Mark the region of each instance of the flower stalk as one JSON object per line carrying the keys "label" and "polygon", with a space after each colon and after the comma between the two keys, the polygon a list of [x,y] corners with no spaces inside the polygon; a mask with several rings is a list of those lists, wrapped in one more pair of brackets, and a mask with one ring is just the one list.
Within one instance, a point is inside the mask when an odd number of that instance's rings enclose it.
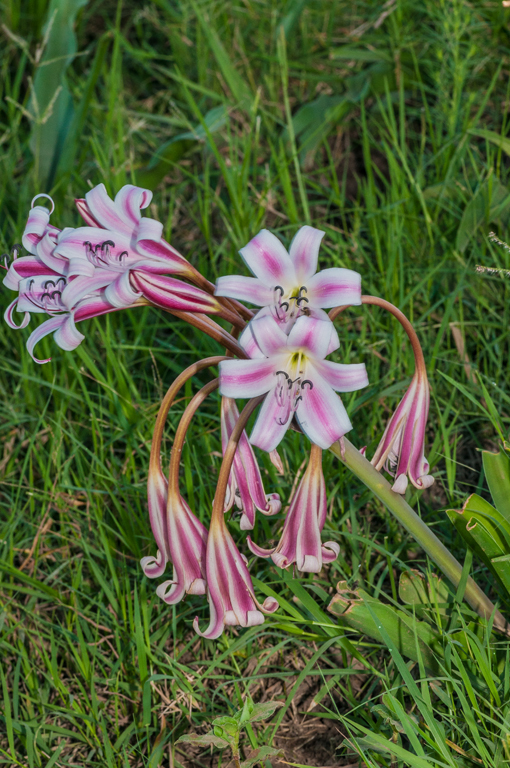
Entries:
{"label": "flower stalk", "polygon": [[[379,499],[411,535],[451,582],[456,589],[459,585],[462,575],[462,566],[416,513],[400,494],[392,491],[390,484],[360,452],[344,437],[342,446],[338,441],[329,448]],[[472,578],[468,576],[463,597],[473,609],[483,618],[488,620],[494,615],[494,627],[510,636],[510,627],[508,622]]]}

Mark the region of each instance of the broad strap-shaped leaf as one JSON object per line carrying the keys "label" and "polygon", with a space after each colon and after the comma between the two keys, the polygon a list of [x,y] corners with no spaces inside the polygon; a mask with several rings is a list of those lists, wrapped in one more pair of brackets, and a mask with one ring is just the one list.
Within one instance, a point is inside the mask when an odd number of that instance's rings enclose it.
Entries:
{"label": "broad strap-shaped leaf", "polygon": [[450,593],[447,586],[439,577],[434,574],[430,574],[428,578],[418,571],[414,569],[403,572],[400,577],[398,590],[401,601],[406,604],[414,606],[417,610],[417,613],[423,613],[423,608],[437,608],[441,614],[447,615],[448,611],[447,605],[450,597]]}
{"label": "broad strap-shaped leaf", "polygon": [[506,453],[502,451],[495,453],[484,451],[482,453],[484,471],[494,504],[499,513],[506,519],[510,526],[510,459]]}
{"label": "broad strap-shaped leaf", "polygon": [[189,734],[185,734],[178,739],[176,743],[188,743],[201,746],[209,746],[211,745],[223,749],[229,746],[227,741],[211,733],[204,734],[206,735]]}

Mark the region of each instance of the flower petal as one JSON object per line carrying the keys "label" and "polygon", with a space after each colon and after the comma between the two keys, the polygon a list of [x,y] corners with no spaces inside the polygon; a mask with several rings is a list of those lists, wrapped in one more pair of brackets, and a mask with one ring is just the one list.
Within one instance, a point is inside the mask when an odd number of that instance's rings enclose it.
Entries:
{"label": "flower petal", "polygon": [[275,285],[284,285],[292,287],[296,284],[297,280],[292,262],[289,255],[280,240],[272,233],[264,229],[259,232],[248,244],[239,251],[241,256],[252,273],[270,288],[273,289]]}
{"label": "flower petal", "polygon": [[325,360],[314,360],[312,364],[315,369],[332,388],[338,392],[349,392],[356,391],[368,385],[368,378],[365,364],[341,364]]}
{"label": "flower petal", "polygon": [[90,211],[87,203],[85,199],[75,199],[75,203],[78,210],[83,219],[88,226],[96,227],[100,227],[99,223],[93,216]]}
{"label": "flower petal", "polygon": [[60,274],[50,269],[36,256],[27,256],[14,259],[9,268],[3,280],[3,284],[8,288],[12,290],[18,290],[19,284],[22,279],[44,275],[49,277]]}
{"label": "flower petal", "polygon": [[288,344],[288,338],[281,326],[271,314],[265,314],[259,313],[250,323],[252,335],[258,347],[266,357],[271,357],[279,353],[283,353]]}
{"label": "flower petal", "polygon": [[49,362],[51,358],[40,360],[33,354],[34,347],[42,338],[55,331],[62,325],[66,318],[66,315],[57,315],[59,316],[52,317],[44,322],[30,334],[26,344],[28,352],[34,361],[41,364]]}
{"label": "flower petal", "polygon": [[214,297],[202,290],[179,280],[168,276],[148,273],[140,269],[133,269],[131,273],[131,283],[134,289],[138,291],[153,304],[164,309],[204,313],[217,313],[221,308],[218,302]]}
{"label": "flower petal", "polygon": [[148,481],[148,504],[151,529],[155,539],[158,551],[156,556],[147,556],[141,559],[141,566],[147,578],[155,578],[162,575],[170,556],[168,545],[168,537],[166,516],[168,493],[168,482],[159,467],[150,467]]}
{"label": "flower petal", "polygon": [[276,448],[283,438],[290,425],[291,421],[290,414],[284,410],[277,400],[274,387],[266,397],[261,407],[250,437],[250,442],[254,445],[268,452],[272,451]]}
{"label": "flower petal", "polygon": [[126,185],[119,191],[114,202],[109,196],[103,183],[99,184],[87,193],[85,197],[90,216],[102,227],[108,230],[119,231],[130,235],[141,218],[140,209],[147,207],[152,198],[152,192],[130,185]]}
{"label": "flower petal", "polygon": [[140,221],[134,234],[135,245],[137,253],[147,258],[156,259],[162,263],[167,265],[169,272],[173,272],[179,274],[190,274],[192,271],[191,267],[187,260],[174,248],[162,239],[162,233],[163,227],[161,223],[151,218],[144,217]]}
{"label": "flower petal", "polygon": [[108,285],[119,276],[118,274],[110,270],[95,270],[93,277],[83,276],[79,276],[72,280],[64,289],[62,293],[62,303],[70,310],[88,295]]}
{"label": "flower petal", "polygon": [[130,306],[142,296],[142,294],[133,290],[130,280],[130,272],[127,271],[116,277],[116,279],[107,286],[104,294],[106,299],[115,307],[122,308]]}
{"label": "flower petal", "polygon": [[263,282],[257,278],[237,275],[220,276],[216,281],[215,296],[235,298],[241,301],[245,301],[258,306],[265,306],[273,303],[273,290]]}
{"label": "flower petal", "polygon": [[304,348],[310,351],[313,357],[320,359],[324,358],[328,352],[330,345],[331,338],[335,329],[331,320],[327,320],[317,319],[316,317],[303,315],[297,319],[288,336],[288,346],[291,348]]}
{"label": "flower petal", "polygon": [[10,328],[15,329],[20,329],[25,328],[28,324],[30,320],[30,313],[27,311],[24,312],[24,318],[18,326],[12,318],[12,314],[18,303],[18,296],[7,308],[4,313],[4,318]]}
{"label": "flower petal", "polygon": [[69,351],[73,350],[84,340],[85,336],[76,329],[74,317],[70,314],[65,317],[64,322],[59,326],[54,335],[54,339],[58,346],[64,350]]}
{"label": "flower petal", "polygon": [[43,206],[35,206],[30,209],[26,226],[22,236],[22,243],[24,248],[31,253],[35,253],[35,248],[46,232],[49,225],[50,213],[48,209]]}
{"label": "flower petal", "polygon": [[329,268],[319,272],[307,281],[308,297],[311,305],[319,307],[333,307],[341,305],[361,305],[361,275],[355,271],[343,268]]}
{"label": "flower petal", "polygon": [[275,385],[274,375],[278,367],[278,359],[237,360],[235,359],[222,361],[219,365],[220,377],[220,394],[226,397],[241,398],[251,398],[265,393]]}
{"label": "flower petal", "polygon": [[308,286],[308,281],[317,272],[318,256],[321,241],[325,233],[311,226],[305,225],[298,230],[292,242],[289,250],[289,254],[294,266],[299,283]]}
{"label": "flower petal", "polygon": [[152,199],[153,195],[152,191],[129,184],[127,184],[120,189],[115,198],[115,206],[119,214],[129,227],[135,227],[141,219],[141,210],[148,207]]}
{"label": "flower petal", "polygon": [[311,441],[324,449],[328,448],[347,432],[351,430],[352,426],[346,411],[340,399],[334,392],[331,386],[308,365],[304,375],[312,382],[313,386],[306,389],[296,411],[296,417],[303,431]]}

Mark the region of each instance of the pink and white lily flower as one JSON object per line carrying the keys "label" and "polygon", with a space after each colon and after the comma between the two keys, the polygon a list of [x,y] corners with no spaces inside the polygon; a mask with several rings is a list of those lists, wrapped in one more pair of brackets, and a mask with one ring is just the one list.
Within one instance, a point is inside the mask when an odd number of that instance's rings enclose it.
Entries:
{"label": "pink and white lily flower", "polygon": [[409,479],[416,488],[422,490],[431,486],[435,480],[429,473],[429,464],[424,455],[425,430],[428,416],[430,397],[428,380],[425,371],[418,366],[409,387],[391,418],[371,462],[379,470],[383,467],[396,478],[391,490],[405,495]]}
{"label": "pink and white lily flower", "polygon": [[265,451],[273,451],[286,434],[294,415],[303,431],[312,442],[326,449],[353,427],[340,399],[334,392],[351,392],[366,386],[368,381],[364,364],[339,364],[323,359],[340,344],[333,322],[303,315],[298,317],[288,335],[270,314],[255,317],[242,333],[239,342],[252,360],[225,360],[220,363],[220,395],[235,398],[253,398],[267,392],[249,441]]}
{"label": "pink and white lily flower", "polygon": [[264,620],[264,614],[273,613],[279,606],[275,598],[267,597],[261,605],[255,598],[253,584],[246,563],[246,559],[238,550],[232,537],[228,531],[223,517],[213,515],[207,545],[206,565],[207,589],[210,612],[210,624],[204,632],[200,631],[198,616],[194,621],[194,628],[197,633],[208,639],[217,639],[227,625],[247,627],[262,624]]}
{"label": "pink and white lily flower", "polygon": [[309,226],[302,226],[294,237],[288,252],[278,238],[267,230],[261,230],[239,253],[255,278],[236,275],[220,277],[217,281],[215,295],[247,301],[261,307],[268,307],[274,318],[288,330],[294,321],[303,314],[323,315],[322,309],[343,305],[361,305],[361,277],[357,272],[343,268],[330,268],[317,272],[318,254],[324,232]]}
{"label": "pink and white lily flower", "polygon": [[257,556],[266,558],[270,557],[279,568],[286,568],[295,563],[299,571],[319,574],[324,563],[332,562],[339,554],[339,545],[335,542],[321,543],[321,532],[326,520],[327,508],[326,488],[322,467],[322,450],[313,444],[308,466],[291,501],[279,543],[275,548],[267,550],[258,546],[248,536],[247,541],[250,550]]}
{"label": "pink and white lily flower", "polygon": [[[265,494],[263,483],[256,457],[245,432],[243,430],[234,458],[227,491],[225,511],[229,510],[235,502],[237,508],[242,511],[240,526],[241,530],[250,530],[254,528],[256,509],[265,515],[274,515],[280,511],[282,505],[278,493]],[[239,418],[239,412],[235,401],[230,398],[222,398],[221,407],[221,426],[222,448],[224,453],[230,437]]]}

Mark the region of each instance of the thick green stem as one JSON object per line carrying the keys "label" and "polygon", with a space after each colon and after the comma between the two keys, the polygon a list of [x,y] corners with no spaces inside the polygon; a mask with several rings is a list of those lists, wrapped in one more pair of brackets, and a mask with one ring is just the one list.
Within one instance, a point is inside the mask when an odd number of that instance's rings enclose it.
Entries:
{"label": "thick green stem", "polygon": [[[462,566],[409,505],[401,495],[392,491],[389,483],[372,465],[345,437],[343,448],[339,442],[333,444],[330,449],[381,501],[414,538],[456,588],[460,583],[462,572]],[[510,625],[471,577],[468,577],[463,598],[482,618],[489,619],[494,613],[494,627],[510,636]]]}

